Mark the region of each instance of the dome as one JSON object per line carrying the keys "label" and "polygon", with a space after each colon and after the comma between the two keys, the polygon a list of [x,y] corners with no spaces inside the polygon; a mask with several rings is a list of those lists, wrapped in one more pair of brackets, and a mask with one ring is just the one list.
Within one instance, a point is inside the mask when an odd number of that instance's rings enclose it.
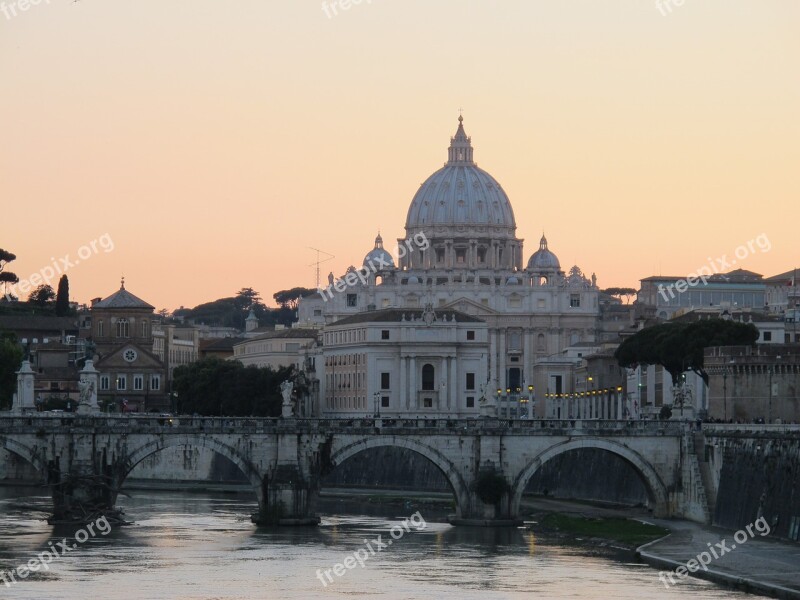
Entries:
{"label": "dome", "polygon": [[395,267],[391,254],[384,249],[381,235],[379,232],[375,240],[375,246],[364,258],[363,264],[366,268],[372,264],[374,269],[378,271],[386,269],[394,269]]}
{"label": "dome", "polygon": [[527,269],[531,271],[545,271],[560,270],[560,264],[557,256],[548,249],[548,243],[545,236],[543,235],[540,241],[540,249],[534,253],[529,260]]}
{"label": "dome", "polygon": [[464,131],[463,117],[459,117],[459,124],[456,134],[451,140],[448,162],[425,181],[415,195],[409,208],[406,224],[406,230],[423,229],[433,226],[488,226],[505,228],[514,231],[516,227],[513,211],[508,197],[498,182],[487,172],[479,168],[473,161],[473,150],[470,139]]}
{"label": "dome", "polygon": [[512,275],[507,279],[506,284],[509,285],[519,285],[520,281],[517,277]]}

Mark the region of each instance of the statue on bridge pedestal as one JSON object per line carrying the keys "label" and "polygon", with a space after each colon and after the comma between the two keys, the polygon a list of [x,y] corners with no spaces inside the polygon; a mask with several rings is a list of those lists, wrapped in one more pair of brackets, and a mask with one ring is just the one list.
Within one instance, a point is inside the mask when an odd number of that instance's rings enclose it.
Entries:
{"label": "statue on bridge pedestal", "polygon": [[294,409],[291,397],[294,389],[294,385],[289,379],[281,383],[281,393],[283,398],[282,409],[282,418],[290,418],[294,416]]}
{"label": "statue on bridge pedestal", "polygon": [[99,373],[94,367],[92,359],[86,359],[84,368],[79,372],[80,378],[78,383],[79,393],[79,403],[77,412],[81,414],[98,413],[99,409],[97,394],[97,384]]}

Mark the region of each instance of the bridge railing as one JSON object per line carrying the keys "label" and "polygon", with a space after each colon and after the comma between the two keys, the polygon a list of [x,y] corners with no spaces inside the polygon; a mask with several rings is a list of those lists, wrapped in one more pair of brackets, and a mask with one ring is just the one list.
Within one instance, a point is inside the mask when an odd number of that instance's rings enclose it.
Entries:
{"label": "bridge railing", "polygon": [[392,417],[285,419],[279,418],[233,417],[164,416],[140,414],[110,415],[92,415],[35,413],[28,415],[6,415],[0,414],[0,432],[13,432],[23,430],[49,431],[78,428],[98,429],[119,432],[178,430],[187,432],[232,433],[240,432],[259,433],[294,431],[325,432],[333,431],[411,433],[451,433],[455,434],[506,431],[510,433],[527,434],[573,435],[599,433],[625,435],[676,435],[686,430],[690,425],[677,421],[576,419],[495,419],[473,418],[465,419]]}
{"label": "bridge railing", "polygon": [[750,435],[754,434],[771,435],[778,435],[796,437],[800,436],[800,424],[743,424],[721,423],[705,423],[701,426],[703,431],[707,436],[722,435]]}

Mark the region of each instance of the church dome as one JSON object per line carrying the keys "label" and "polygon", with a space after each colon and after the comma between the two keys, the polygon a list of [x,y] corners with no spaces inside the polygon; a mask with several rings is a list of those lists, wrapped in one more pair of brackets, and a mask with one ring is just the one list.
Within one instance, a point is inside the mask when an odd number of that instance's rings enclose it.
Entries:
{"label": "church dome", "polygon": [[448,152],[449,158],[445,166],[434,173],[423,183],[411,202],[406,223],[406,230],[423,230],[432,226],[488,226],[507,229],[512,234],[516,227],[513,211],[508,197],[498,182],[487,172],[479,168],[473,160],[473,150],[470,138],[466,135],[463,125],[463,117],[459,117],[459,123],[456,135],[452,138]]}
{"label": "church dome", "polygon": [[531,257],[528,263],[527,270],[532,271],[551,271],[560,269],[560,264],[557,256],[548,249],[548,243],[544,234],[540,241],[540,248]]}
{"label": "church dome", "polygon": [[395,267],[391,254],[384,249],[382,237],[381,237],[380,233],[376,236],[374,248],[364,258],[363,264],[366,268],[372,264],[374,269],[380,270],[387,269],[394,269]]}

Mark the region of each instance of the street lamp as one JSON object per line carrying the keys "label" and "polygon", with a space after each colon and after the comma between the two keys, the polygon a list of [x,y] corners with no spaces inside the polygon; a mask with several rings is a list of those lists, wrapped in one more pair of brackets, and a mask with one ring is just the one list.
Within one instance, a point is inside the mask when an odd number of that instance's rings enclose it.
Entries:
{"label": "street lamp", "polygon": [[374,410],[373,417],[378,418],[380,417],[380,404],[379,406],[380,392],[375,391],[374,396]]}

